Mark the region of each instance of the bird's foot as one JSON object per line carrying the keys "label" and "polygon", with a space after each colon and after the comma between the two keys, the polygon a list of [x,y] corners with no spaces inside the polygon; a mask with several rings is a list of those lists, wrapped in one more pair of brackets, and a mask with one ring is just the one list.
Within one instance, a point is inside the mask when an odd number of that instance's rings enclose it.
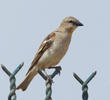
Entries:
{"label": "bird's foot", "polygon": [[50,67],[47,69],[53,69],[57,70],[59,75],[60,75],[62,69],[61,66],[57,66],[55,67]]}

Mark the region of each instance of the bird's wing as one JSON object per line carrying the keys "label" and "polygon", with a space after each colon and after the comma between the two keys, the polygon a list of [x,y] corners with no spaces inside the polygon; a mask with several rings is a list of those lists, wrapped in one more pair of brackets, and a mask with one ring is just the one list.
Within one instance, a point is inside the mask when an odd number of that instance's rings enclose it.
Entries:
{"label": "bird's wing", "polygon": [[26,76],[32,68],[37,64],[40,58],[43,54],[52,44],[54,40],[55,36],[55,32],[54,32],[50,34],[44,39],[44,40],[41,44],[39,49],[38,50],[38,51],[35,57],[34,56],[34,60],[33,60],[31,65],[27,73],[26,72]]}

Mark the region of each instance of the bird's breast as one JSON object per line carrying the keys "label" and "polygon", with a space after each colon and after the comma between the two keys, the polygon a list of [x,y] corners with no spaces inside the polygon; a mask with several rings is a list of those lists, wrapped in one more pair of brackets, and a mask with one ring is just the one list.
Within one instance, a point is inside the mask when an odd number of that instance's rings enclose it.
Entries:
{"label": "bird's breast", "polygon": [[50,52],[49,55],[50,56],[51,54],[52,58],[57,62],[55,62],[56,64],[60,62],[59,61],[63,58],[67,51],[71,40],[71,37],[67,36],[69,37],[60,38],[60,37],[55,40],[52,45],[48,52]]}
{"label": "bird's breast", "polygon": [[48,67],[53,66],[59,63],[62,58],[63,58],[67,51],[71,40],[71,37],[66,37],[62,38],[58,37],[57,40],[56,38],[50,48],[47,49],[41,58],[39,62],[41,66],[42,64],[43,67],[47,66]]}

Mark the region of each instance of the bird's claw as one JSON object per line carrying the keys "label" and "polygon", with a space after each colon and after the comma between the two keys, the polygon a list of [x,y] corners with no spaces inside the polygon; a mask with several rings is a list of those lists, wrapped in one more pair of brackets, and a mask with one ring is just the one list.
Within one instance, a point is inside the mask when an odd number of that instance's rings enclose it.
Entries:
{"label": "bird's claw", "polygon": [[55,69],[58,73],[60,75],[62,69],[61,66],[58,66],[54,67],[50,67],[47,69]]}
{"label": "bird's claw", "polygon": [[62,70],[61,66],[59,66],[55,67],[55,68],[59,75],[61,74],[61,70]]}

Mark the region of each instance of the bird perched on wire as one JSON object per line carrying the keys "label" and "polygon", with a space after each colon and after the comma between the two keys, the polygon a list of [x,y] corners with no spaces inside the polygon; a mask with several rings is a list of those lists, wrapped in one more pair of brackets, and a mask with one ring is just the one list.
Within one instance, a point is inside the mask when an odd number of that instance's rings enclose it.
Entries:
{"label": "bird perched on wire", "polygon": [[47,68],[51,68],[56,66],[54,65],[57,65],[61,60],[63,58],[67,51],[71,40],[72,34],[78,26],[83,26],[83,25],[80,21],[75,18],[70,16],[71,17],[67,17],[64,19],[63,20],[60,25],[57,29],[47,36],[41,44],[39,49],[38,50],[37,54],[35,56],[34,60],[33,60],[31,65],[27,73],[25,78],[21,84],[16,88],[18,89],[22,89],[24,91],[26,90],[31,81],[38,72],[38,68],[40,70],[45,70]]}

